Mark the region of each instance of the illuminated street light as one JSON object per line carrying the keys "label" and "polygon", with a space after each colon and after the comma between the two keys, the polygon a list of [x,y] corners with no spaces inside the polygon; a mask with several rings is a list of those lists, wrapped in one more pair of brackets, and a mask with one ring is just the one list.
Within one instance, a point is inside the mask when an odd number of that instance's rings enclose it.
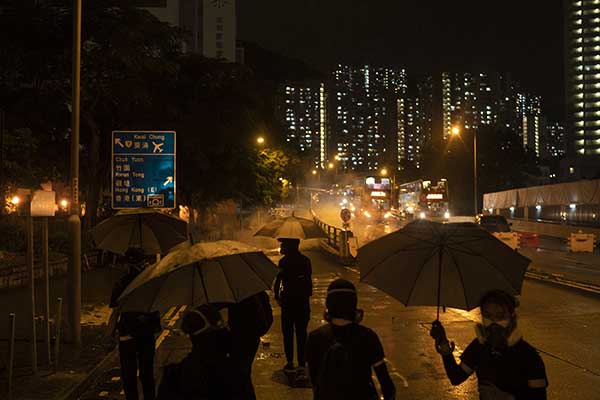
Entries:
{"label": "illuminated street light", "polygon": [[11,200],[11,203],[15,205],[18,205],[20,202],[20,198],[18,196],[14,196]]}
{"label": "illuminated street light", "polygon": [[452,126],[451,133],[454,135],[459,135],[460,133],[460,128],[458,126],[454,126],[453,128]]}
{"label": "illuminated street light", "polygon": [[62,199],[60,202],[60,205],[63,210],[66,211],[69,203],[68,202],[66,199]]}
{"label": "illuminated street light", "polygon": [[331,161],[328,165],[329,170],[330,169],[333,169],[334,167],[334,165]]}
{"label": "illuminated street light", "polygon": [[261,145],[265,143],[265,141],[264,137],[261,136],[256,139],[257,143]]}
{"label": "illuminated street light", "polygon": [[314,168],[312,171],[313,176],[314,175],[318,174],[317,173],[317,172]]}
{"label": "illuminated street light", "polygon": [[386,176],[388,171],[387,170],[386,168],[382,168],[381,170],[381,174],[382,176]]}

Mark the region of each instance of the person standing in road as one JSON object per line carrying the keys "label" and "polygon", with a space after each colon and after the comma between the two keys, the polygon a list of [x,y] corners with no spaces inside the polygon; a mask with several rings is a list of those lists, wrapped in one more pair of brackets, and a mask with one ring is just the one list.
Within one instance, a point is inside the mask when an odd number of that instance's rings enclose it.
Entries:
{"label": "person standing in road", "polygon": [[324,318],[328,323],[310,333],[307,343],[307,359],[310,378],[313,388],[314,400],[340,400],[345,399],[374,400],[380,399],[371,375],[374,369],[385,400],[394,400],[396,391],[386,366],[382,344],[374,331],[360,324],[363,314],[362,310],[357,309],[358,298],[355,286],[351,282],[344,279],[337,279],[330,284],[327,290],[326,307]]}
{"label": "person standing in road", "polygon": [[[138,400],[137,372],[139,364],[139,375],[145,400],[155,399],[155,385],[153,368],[155,351],[155,334],[161,331],[160,316],[158,312],[149,313],[141,312],[121,312],[116,325],[119,338],[119,351],[121,370],[121,377],[125,394],[126,400]],[[129,272],[117,282],[112,292],[110,307],[115,309],[112,313],[118,313],[118,299],[125,289],[145,267],[143,250],[139,248],[129,248],[126,253]]]}
{"label": "person standing in road", "polygon": [[242,376],[243,385],[245,394],[244,398],[250,400],[255,400],[256,397],[252,381],[252,366],[258,350],[260,342],[260,338],[268,332],[273,322],[273,315],[268,294],[263,291],[242,301],[228,306],[228,321],[231,334],[231,358],[235,367]]}
{"label": "person standing in road", "polygon": [[[285,372],[296,372],[296,377],[299,381],[306,377],[305,366],[305,346],[307,335],[307,329],[310,318],[310,298],[312,294],[312,269],[310,259],[299,252],[299,239],[280,238],[282,252],[283,256],[279,262],[280,271],[276,279],[274,287],[274,296],[281,308],[281,319],[285,353],[287,362],[284,368]],[[296,336],[298,368],[294,367],[294,331]]]}
{"label": "person standing in road", "polygon": [[480,303],[482,323],[477,325],[476,330],[477,338],[470,343],[460,357],[462,363],[458,364],[453,356],[454,344],[449,342],[444,329],[439,321],[434,321],[430,334],[434,338],[437,352],[441,354],[447,375],[453,385],[461,385],[474,371],[477,376],[480,400],[545,400],[548,383],[543,361],[534,347],[522,339],[517,324],[516,309],[519,303],[514,297],[500,290],[493,290],[484,295]]}
{"label": "person standing in road", "polygon": [[192,351],[179,363],[166,365],[158,392],[157,400],[243,400],[248,398],[242,392],[244,387],[240,381],[240,371],[237,371],[229,356],[231,345],[230,333],[226,323],[221,317],[220,313],[214,305],[207,304],[195,308],[189,311],[183,316],[181,329],[190,339],[192,343]]}

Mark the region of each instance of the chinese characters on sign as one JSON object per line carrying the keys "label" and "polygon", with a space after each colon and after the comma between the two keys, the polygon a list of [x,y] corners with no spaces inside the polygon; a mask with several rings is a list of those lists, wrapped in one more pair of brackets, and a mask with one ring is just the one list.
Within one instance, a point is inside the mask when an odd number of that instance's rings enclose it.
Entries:
{"label": "chinese characters on sign", "polygon": [[114,131],[112,137],[112,205],[114,209],[133,208],[175,208],[176,203],[175,168],[175,132],[169,131]]}

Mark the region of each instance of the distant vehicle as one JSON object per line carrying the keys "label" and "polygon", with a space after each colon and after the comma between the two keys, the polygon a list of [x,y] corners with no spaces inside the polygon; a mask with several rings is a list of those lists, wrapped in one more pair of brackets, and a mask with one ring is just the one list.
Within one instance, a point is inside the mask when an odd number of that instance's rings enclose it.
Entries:
{"label": "distant vehicle", "polygon": [[420,180],[404,183],[399,186],[398,203],[400,211],[409,219],[415,219],[415,218],[446,222],[450,219],[449,204],[448,185],[446,179],[441,179],[437,181],[426,180],[420,179]]}
{"label": "distant vehicle", "polygon": [[384,177],[368,176],[360,184],[359,188],[361,209],[358,218],[367,223],[373,224],[384,223],[391,216],[390,212],[392,203],[391,198],[392,192],[391,179]]}
{"label": "distant vehicle", "polygon": [[498,215],[479,215],[477,218],[477,223],[483,228],[488,231],[492,233],[497,232],[511,232],[511,225],[504,216]]}

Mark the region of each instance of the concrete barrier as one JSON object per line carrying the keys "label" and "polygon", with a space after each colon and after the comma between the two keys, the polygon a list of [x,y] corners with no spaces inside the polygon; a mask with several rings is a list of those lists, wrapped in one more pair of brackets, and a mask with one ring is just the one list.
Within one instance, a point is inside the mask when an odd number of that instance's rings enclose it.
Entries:
{"label": "concrete barrier", "polygon": [[514,250],[517,250],[520,246],[519,234],[515,232],[493,232],[492,234],[498,239]]}
{"label": "concrete barrier", "polygon": [[583,233],[580,231],[577,233],[571,233],[569,239],[569,248],[570,252],[576,252],[593,253],[595,245],[595,235],[591,234]]}
{"label": "concrete barrier", "polygon": [[597,238],[600,234],[600,228],[595,228],[581,227],[557,223],[553,223],[533,221],[518,219],[511,219],[507,220],[512,224],[512,229],[515,231],[535,233],[539,235],[569,239],[572,232],[573,233],[577,233],[581,230],[585,233],[595,234]]}

